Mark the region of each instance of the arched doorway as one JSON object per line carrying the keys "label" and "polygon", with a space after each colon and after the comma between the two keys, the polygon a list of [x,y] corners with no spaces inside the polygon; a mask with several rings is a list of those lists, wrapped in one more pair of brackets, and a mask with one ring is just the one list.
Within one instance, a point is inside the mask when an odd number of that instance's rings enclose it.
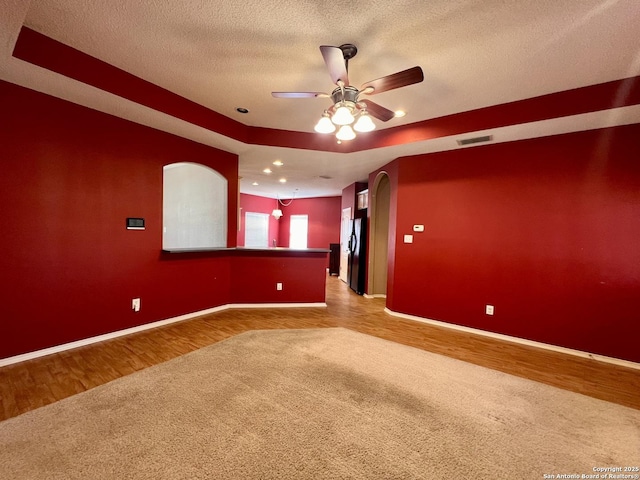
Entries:
{"label": "arched doorway", "polygon": [[372,194],[370,196],[371,219],[370,232],[370,255],[368,287],[369,295],[376,297],[386,297],[387,289],[388,247],[390,204],[390,183],[389,178],[386,172],[381,172],[377,176],[374,182]]}

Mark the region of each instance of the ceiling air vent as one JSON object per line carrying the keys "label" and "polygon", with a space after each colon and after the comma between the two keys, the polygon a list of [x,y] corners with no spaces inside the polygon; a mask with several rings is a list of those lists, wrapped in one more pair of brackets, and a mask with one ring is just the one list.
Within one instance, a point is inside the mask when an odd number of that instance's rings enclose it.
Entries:
{"label": "ceiling air vent", "polygon": [[458,145],[463,146],[478,143],[491,141],[493,137],[491,136],[493,135],[485,135],[487,136],[483,136],[472,138],[457,140]]}
{"label": "ceiling air vent", "polygon": [[333,178],[332,177],[327,175],[319,175],[319,179],[320,178],[328,180]]}

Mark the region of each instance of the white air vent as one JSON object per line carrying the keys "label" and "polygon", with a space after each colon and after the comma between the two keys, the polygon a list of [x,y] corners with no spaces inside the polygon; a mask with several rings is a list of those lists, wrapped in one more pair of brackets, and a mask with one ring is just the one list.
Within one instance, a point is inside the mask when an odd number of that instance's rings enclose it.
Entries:
{"label": "white air vent", "polygon": [[458,145],[462,146],[467,145],[478,143],[491,141],[493,139],[492,135],[485,135],[487,136],[482,136],[478,137],[459,140],[457,140]]}

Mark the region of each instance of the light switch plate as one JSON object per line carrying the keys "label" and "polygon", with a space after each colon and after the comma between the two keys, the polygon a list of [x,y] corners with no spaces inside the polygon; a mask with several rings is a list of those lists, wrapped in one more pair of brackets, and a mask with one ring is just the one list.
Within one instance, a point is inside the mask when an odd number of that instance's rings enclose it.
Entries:
{"label": "light switch plate", "polygon": [[413,225],[413,231],[416,232],[424,232],[424,225]]}
{"label": "light switch plate", "polygon": [[405,234],[404,237],[404,243],[413,243],[413,235],[407,234]]}

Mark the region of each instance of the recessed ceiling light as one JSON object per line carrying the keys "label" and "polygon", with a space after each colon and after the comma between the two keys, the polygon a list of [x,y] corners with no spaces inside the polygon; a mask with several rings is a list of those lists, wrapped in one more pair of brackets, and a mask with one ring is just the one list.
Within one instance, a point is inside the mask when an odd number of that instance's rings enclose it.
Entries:
{"label": "recessed ceiling light", "polygon": [[267,167],[267,169],[266,167],[263,171],[263,173],[268,174],[272,173],[272,170],[271,169]]}
{"label": "recessed ceiling light", "polygon": [[275,160],[273,163],[273,165],[278,166],[282,166],[284,165],[282,161],[280,160]]}
{"label": "recessed ceiling light", "polygon": [[249,113],[249,110],[243,107],[238,107],[237,106],[236,111],[242,114],[246,114]]}
{"label": "recessed ceiling light", "polygon": [[254,181],[252,184],[254,186],[258,186],[259,184],[259,183]]}
{"label": "recessed ceiling light", "polygon": [[406,112],[402,110],[398,110],[394,112],[394,116],[398,118],[404,117],[406,114]]}
{"label": "recessed ceiling light", "polygon": [[286,183],[287,181],[287,179],[285,178],[280,178],[279,181],[281,183]]}

